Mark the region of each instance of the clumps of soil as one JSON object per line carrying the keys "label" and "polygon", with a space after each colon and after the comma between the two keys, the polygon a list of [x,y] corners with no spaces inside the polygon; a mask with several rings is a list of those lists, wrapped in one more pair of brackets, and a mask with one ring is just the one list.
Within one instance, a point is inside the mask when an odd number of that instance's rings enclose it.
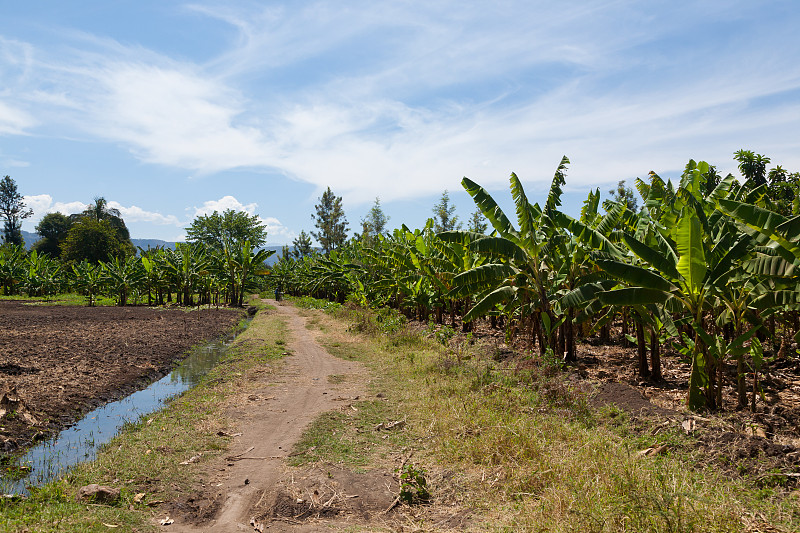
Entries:
{"label": "clumps of soil", "polygon": [[369,521],[380,517],[391,511],[399,490],[399,484],[391,472],[379,470],[357,473],[331,465],[322,464],[294,472],[273,489],[265,490],[253,506],[251,511],[255,521],[261,523],[276,520],[292,522],[300,522],[334,518],[342,520]]}
{"label": "clumps of soil", "polygon": [[194,525],[203,525],[214,519],[217,513],[223,505],[222,493],[212,494],[198,493],[193,495],[173,501],[169,505],[168,515],[177,516],[181,516],[187,521]]}
{"label": "clumps of soil", "polygon": [[798,475],[786,475],[798,472],[800,465],[800,451],[794,446],[786,444],[778,444],[764,437],[713,428],[708,428],[697,436],[698,447],[703,450],[708,462],[729,471],[742,475],[754,476],[758,478],[773,477],[784,477],[786,484],[796,485]]}
{"label": "clumps of soil", "polygon": [[598,407],[613,405],[629,413],[650,416],[656,415],[667,416],[672,416],[677,414],[675,410],[666,409],[653,404],[640,390],[626,383],[612,382],[606,382],[598,385],[595,392],[591,397],[590,402],[593,406]]}
{"label": "clumps of soil", "polygon": [[283,522],[291,524],[324,524],[329,527],[350,525],[379,524],[393,529],[412,518],[416,522],[424,518],[424,523],[435,524],[434,531],[461,531],[468,525],[471,513],[460,505],[454,472],[426,473],[432,497],[427,504],[407,505],[399,501],[400,485],[395,471],[375,470],[359,473],[334,465],[322,463],[302,469],[292,469],[276,487],[262,491],[251,509],[251,525],[258,531],[259,526],[263,531],[272,522]]}

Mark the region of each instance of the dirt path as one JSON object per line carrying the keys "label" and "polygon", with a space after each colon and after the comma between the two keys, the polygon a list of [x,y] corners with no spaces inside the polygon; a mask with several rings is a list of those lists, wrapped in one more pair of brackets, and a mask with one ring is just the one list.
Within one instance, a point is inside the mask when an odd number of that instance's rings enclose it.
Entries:
{"label": "dirt path", "polygon": [[[278,373],[266,376],[256,391],[248,391],[248,396],[259,396],[269,401],[248,402],[246,395],[229,414],[237,423],[237,436],[227,456],[246,458],[232,461],[221,458],[209,466],[210,474],[206,481],[207,491],[215,491],[206,495],[213,503],[211,520],[203,520],[202,516],[175,518],[175,523],[164,529],[173,532],[204,532],[229,533],[255,530],[251,524],[252,510],[261,498],[277,485],[284,471],[286,458],[308,424],[323,412],[340,407],[342,402],[334,398],[362,395],[367,373],[362,365],[333,357],[317,343],[315,333],[306,328],[306,321],[294,307],[269,300],[286,319],[290,335],[287,346],[291,355],[286,358],[284,366]],[[262,525],[266,531],[304,531],[287,523],[278,521]],[[349,375],[345,383],[332,385],[327,378],[332,375]],[[361,377],[353,380],[353,374]]]}

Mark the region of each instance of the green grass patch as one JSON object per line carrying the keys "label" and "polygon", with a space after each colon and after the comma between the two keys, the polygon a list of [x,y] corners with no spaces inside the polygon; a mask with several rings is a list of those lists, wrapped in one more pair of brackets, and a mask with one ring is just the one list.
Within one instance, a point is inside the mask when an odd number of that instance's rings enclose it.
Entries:
{"label": "green grass patch", "polygon": [[[37,297],[18,295],[6,295],[0,296],[0,300],[21,301],[28,302],[32,305],[69,306],[86,306],[86,297],[76,293],[68,293],[50,296],[37,296]],[[116,299],[106,296],[97,296],[95,302],[95,306],[112,306],[116,305]],[[130,302],[132,304],[136,303],[132,298]],[[147,302],[145,297],[144,303]]]}
{"label": "green grass patch", "polygon": [[[241,333],[220,363],[194,388],[176,398],[162,411],[143,416],[139,421],[125,426],[117,437],[104,447],[96,461],[79,465],[60,480],[33,491],[30,498],[19,501],[0,499],[0,532],[32,531],[43,532],[145,531],[156,530],[149,523],[153,511],[147,504],[156,501],[166,501],[187,490],[198,482],[197,466],[179,464],[199,454],[198,465],[224,452],[228,448],[229,438],[217,435],[230,424],[224,414],[224,402],[227,396],[246,389],[251,380],[251,373],[261,371],[279,359],[284,352],[284,346],[277,341],[285,341],[287,334],[285,323],[276,314],[265,311],[255,316],[248,329]],[[121,488],[121,500],[113,506],[78,504],[75,499],[79,488],[91,482]],[[140,493],[146,494],[140,503],[134,503],[134,497]],[[105,523],[120,527],[111,529]]]}
{"label": "green grass patch", "polygon": [[361,343],[353,341],[354,342],[332,342],[323,340],[322,344],[329,353],[334,356],[343,359],[352,361],[357,360],[361,361],[364,360],[366,347]]}
{"label": "green grass patch", "polygon": [[387,402],[378,400],[356,402],[340,410],[328,412],[321,415],[310,425],[294,448],[289,462],[290,466],[300,466],[321,461],[352,467],[365,467],[377,459],[385,458],[388,450],[405,444],[408,437],[404,429],[385,431],[376,428],[379,424],[393,420],[394,413]]}

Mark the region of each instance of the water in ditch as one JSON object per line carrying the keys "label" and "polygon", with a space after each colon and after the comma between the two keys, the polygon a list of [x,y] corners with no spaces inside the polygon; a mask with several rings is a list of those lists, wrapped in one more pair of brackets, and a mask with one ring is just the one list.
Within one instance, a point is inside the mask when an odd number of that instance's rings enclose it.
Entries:
{"label": "water in ditch", "polygon": [[138,421],[142,416],[160,409],[168,399],[193,387],[199,379],[210,371],[224,354],[232,338],[214,341],[194,349],[184,361],[168,375],[147,387],[120,400],[109,403],[88,413],[85,417],[74,425],[61,431],[56,437],[41,442],[16,459],[8,471],[17,474],[0,476],[0,493],[28,495],[28,487],[39,486],[59,478],[71,467],[80,462],[93,460],[101,446],[109,442],[125,423]]}

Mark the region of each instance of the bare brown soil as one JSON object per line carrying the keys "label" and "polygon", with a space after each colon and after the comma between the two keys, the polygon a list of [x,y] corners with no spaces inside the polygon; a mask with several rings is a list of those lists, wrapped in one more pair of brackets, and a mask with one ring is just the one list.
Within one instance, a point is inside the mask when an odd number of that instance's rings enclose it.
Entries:
{"label": "bare brown soil", "polygon": [[0,451],[10,452],[73,423],[89,410],[129,394],[166,375],[183,357],[192,346],[230,332],[243,316],[243,311],[234,309],[192,310],[134,307],[94,307],[46,306],[17,301],[0,301],[0,411],[5,411],[0,424]]}

